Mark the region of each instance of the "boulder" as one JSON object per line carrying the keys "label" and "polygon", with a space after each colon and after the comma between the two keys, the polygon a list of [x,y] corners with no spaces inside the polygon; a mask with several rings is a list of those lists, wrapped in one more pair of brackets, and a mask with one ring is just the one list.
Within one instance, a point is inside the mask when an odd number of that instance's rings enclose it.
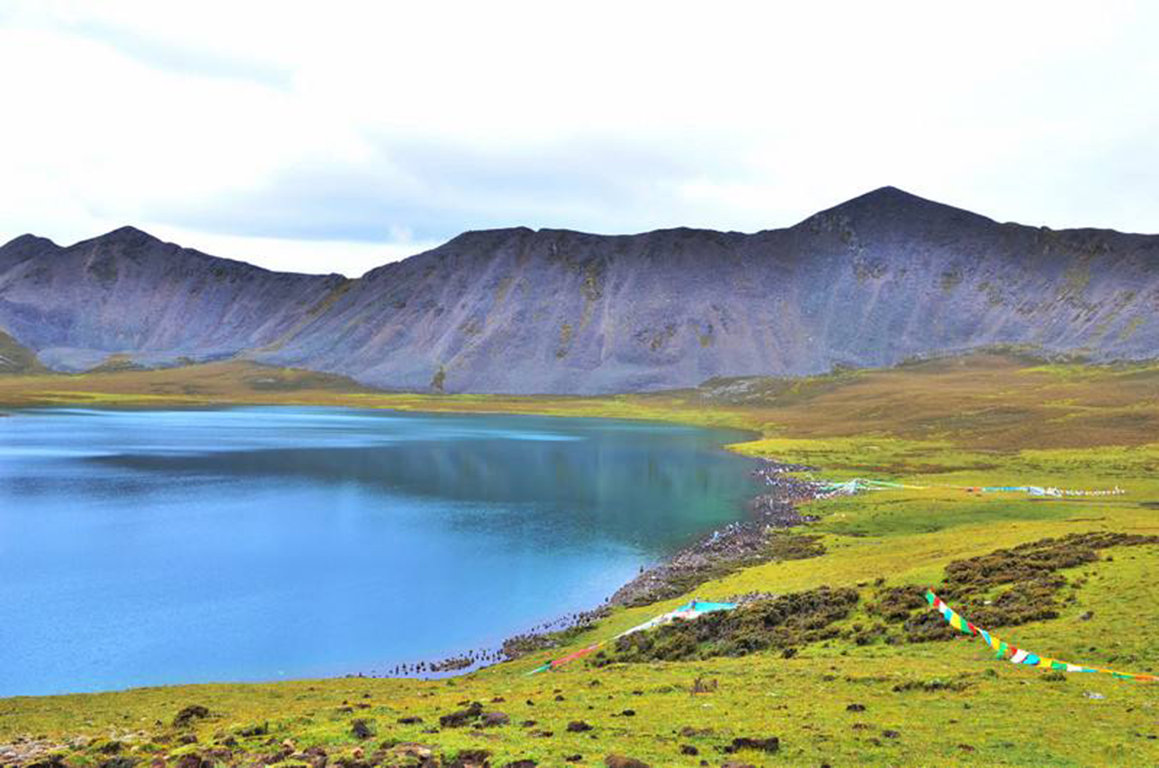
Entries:
{"label": "boulder", "polygon": [[650,768],[650,765],[640,760],[634,758],[613,754],[611,754],[605,757],[604,763],[607,768]]}
{"label": "boulder", "polygon": [[190,705],[181,710],[174,718],[172,726],[180,728],[189,726],[194,720],[205,718],[210,714],[208,708],[200,705]]}
{"label": "boulder", "polygon": [[510,724],[510,719],[508,715],[502,712],[488,712],[481,715],[481,722],[484,727],[491,727],[504,726]]}
{"label": "boulder", "polygon": [[360,740],[365,740],[370,738],[375,735],[375,731],[372,725],[367,720],[361,719],[355,719],[351,725],[351,734],[356,738]]}

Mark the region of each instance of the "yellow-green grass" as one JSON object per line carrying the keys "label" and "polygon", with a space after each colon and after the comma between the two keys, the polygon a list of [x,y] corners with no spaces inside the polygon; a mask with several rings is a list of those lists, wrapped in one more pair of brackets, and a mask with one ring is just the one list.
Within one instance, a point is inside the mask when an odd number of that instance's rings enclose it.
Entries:
{"label": "yellow-green grass", "polygon": [[[203,751],[229,733],[237,739],[236,755],[278,751],[269,741],[326,746],[333,761],[361,747],[368,757],[386,739],[427,743],[451,757],[460,749],[488,749],[496,766],[524,757],[555,766],[574,753],[597,765],[609,753],[629,754],[657,765],[742,762],[806,764],[897,763],[1150,764],[1159,758],[1159,687],[1084,673],[1051,682],[1041,671],[1000,662],[979,640],[890,645],[881,640],[861,646],[843,638],[803,647],[793,659],[766,652],[739,658],[594,667],[581,660],[550,674],[525,675],[544,661],[601,640],[694,596],[711,599],[752,591],[784,593],[826,585],[858,588],[862,603],[841,627],[876,625],[866,609],[878,585],[937,585],[948,562],[1043,538],[1101,530],[1159,535],[1159,370],[1148,366],[1051,365],[988,354],[795,382],[769,382],[762,395],[738,404],[696,391],[596,399],[384,394],[360,389],[335,378],[233,362],[164,371],[0,378],[0,402],[15,404],[89,403],[118,406],[290,403],[660,419],[749,428],[762,438],[731,447],[743,453],[814,464],[825,478],[875,477],[935,487],[884,491],[811,503],[827,553],[819,558],[754,566],[706,583],[676,600],[616,612],[568,645],[455,679],[439,681],[357,679],[156,688],[106,694],[0,700],[0,742],[27,737],[122,739],[133,757]],[[1060,618],[999,630],[1002,639],[1051,658],[1133,672],[1159,671],[1159,548],[1151,545],[1105,549],[1098,562],[1071,570]],[[1125,489],[1125,495],[1038,501],[1020,494],[971,494],[949,486],[1020,485]],[[474,699],[511,717],[512,725],[478,731],[468,727],[425,733],[443,715]],[[178,746],[170,722],[181,707],[201,703],[214,714],[192,726],[200,743]],[[718,752],[738,736],[781,738],[779,754]],[[373,719],[377,735],[363,744],[350,735],[351,720]],[[70,753],[71,762],[98,764],[107,757],[91,747]],[[899,683],[951,683],[950,689],[894,691]],[[236,731],[269,721],[269,735],[243,739]],[[691,694],[697,677],[718,680],[716,692]],[[595,730],[570,734],[571,720],[586,720]],[[714,729],[713,735],[680,736],[684,727]],[[423,724],[401,725],[399,717],[422,716]],[[696,746],[699,756],[681,755],[681,745]]]}

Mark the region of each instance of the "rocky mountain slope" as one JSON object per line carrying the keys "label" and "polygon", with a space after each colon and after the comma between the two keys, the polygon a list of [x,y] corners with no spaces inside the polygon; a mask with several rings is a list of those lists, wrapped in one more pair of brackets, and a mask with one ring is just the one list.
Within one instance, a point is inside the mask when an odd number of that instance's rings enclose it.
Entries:
{"label": "rocky mountain slope", "polygon": [[376,269],[359,279],[280,274],[182,249],[128,228],[66,248],[27,235],[0,248],[0,327],[51,367],[80,370],[116,358],[147,365],[233,356],[350,375],[369,384],[394,388],[521,393],[597,393],[688,386],[716,376],[816,373],[838,365],[887,365],[915,355],[1013,343],[1049,352],[1079,352],[1101,360],[1159,356],[1159,237],[1090,229],[1057,231],[998,222],[886,187],[813,216],[790,228],[747,234],[678,228],[622,237],[524,228],[468,232],[429,252]]}
{"label": "rocky mountain slope", "polygon": [[48,240],[25,235],[0,248],[0,327],[23,345],[36,351],[42,364],[67,371],[93,368],[113,356],[146,365],[175,363],[183,358],[202,360],[229,357],[271,342],[289,332],[329,290],[346,281],[340,276],[309,276],[277,273],[165,243],[134,228],[126,227],[63,249]]}

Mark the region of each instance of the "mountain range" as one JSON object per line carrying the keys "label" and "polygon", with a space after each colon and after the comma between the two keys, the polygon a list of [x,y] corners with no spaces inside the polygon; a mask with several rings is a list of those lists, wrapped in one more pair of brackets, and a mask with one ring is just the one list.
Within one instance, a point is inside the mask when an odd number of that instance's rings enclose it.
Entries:
{"label": "mountain range", "polygon": [[681,228],[612,236],[553,229],[514,228],[467,232],[430,251],[374,269],[359,278],[281,273],[179,247],[129,226],[67,247],[28,234],[0,246],[0,369],[80,371],[101,367],[168,366],[231,358],[342,374],[376,387],[425,391],[500,393],[611,393],[691,386],[721,376],[813,374],[841,366],[881,366],[913,357],[998,345],[1014,345],[1046,353],[1077,353],[1099,361],[1159,357],[1159,236],[1090,229],[1059,230],[1003,223],[885,186],[787,227],[750,234]]}

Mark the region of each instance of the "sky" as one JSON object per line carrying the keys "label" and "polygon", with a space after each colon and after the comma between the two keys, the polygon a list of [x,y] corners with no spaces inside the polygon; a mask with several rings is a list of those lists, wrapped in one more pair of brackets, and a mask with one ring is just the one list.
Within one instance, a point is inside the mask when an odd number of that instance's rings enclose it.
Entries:
{"label": "sky", "polygon": [[1159,2],[788,3],[681,2],[487,3],[213,2],[0,0],[0,242],[30,231],[66,245],[129,224],[182,245],[276,269],[352,275],[429,248],[469,229],[525,225],[621,234],[677,226],[750,231],[787,226],[866,191],[889,185],[999,219],[1052,227],[1095,226],[1138,232],[1159,231]]}

